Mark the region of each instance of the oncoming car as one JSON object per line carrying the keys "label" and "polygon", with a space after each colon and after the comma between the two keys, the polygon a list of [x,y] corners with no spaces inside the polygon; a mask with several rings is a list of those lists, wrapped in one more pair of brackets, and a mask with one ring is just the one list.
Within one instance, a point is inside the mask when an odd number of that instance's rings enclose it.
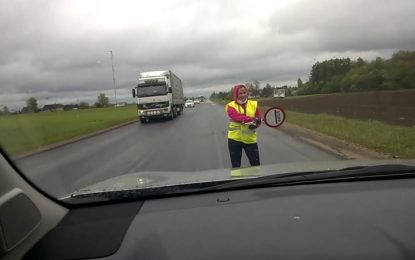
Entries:
{"label": "oncoming car", "polygon": [[191,108],[195,107],[195,104],[193,100],[186,100],[185,105],[186,108]]}

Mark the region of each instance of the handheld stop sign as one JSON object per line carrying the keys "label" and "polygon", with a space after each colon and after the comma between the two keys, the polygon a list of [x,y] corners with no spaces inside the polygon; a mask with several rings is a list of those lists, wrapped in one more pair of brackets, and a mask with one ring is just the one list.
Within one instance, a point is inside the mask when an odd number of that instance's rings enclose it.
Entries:
{"label": "handheld stop sign", "polygon": [[272,128],[275,128],[281,126],[284,122],[286,117],[283,109],[279,107],[273,107],[269,109],[268,109],[265,114],[263,120],[266,125]]}

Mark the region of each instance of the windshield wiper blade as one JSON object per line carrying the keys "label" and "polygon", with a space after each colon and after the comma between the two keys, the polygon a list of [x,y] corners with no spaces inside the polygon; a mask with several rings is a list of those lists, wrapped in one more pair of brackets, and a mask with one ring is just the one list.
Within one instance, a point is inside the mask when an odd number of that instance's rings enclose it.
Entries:
{"label": "windshield wiper blade", "polygon": [[196,194],[207,192],[214,192],[228,190],[290,185],[345,181],[358,180],[368,180],[398,178],[404,178],[415,177],[415,166],[409,166],[400,164],[394,165],[388,165],[366,166],[358,166],[340,169],[341,170],[331,170],[287,173],[270,175],[246,179],[240,179],[236,180],[228,179],[224,180],[198,183],[177,184],[168,186],[150,187],[137,189],[133,188],[125,190],[102,190],[98,191],[92,190],[83,190],[73,193],[62,200],[71,204],[78,204],[80,203],[130,199],[144,199],[169,196]]}
{"label": "windshield wiper blade", "polygon": [[85,189],[74,192],[60,199],[62,201],[72,204],[82,204],[90,202],[101,202],[119,200],[144,199],[162,197],[174,195],[183,195],[195,192],[204,188],[234,181],[227,179],[225,180],[221,180],[205,182],[201,182],[181,184],[176,184],[164,186],[159,186],[140,188],[130,187],[132,188],[118,190],[114,189],[104,190],[93,190]]}
{"label": "windshield wiper blade", "polygon": [[400,178],[407,177],[415,177],[415,166],[410,166],[399,164],[396,165],[392,164],[387,165],[365,166],[358,166],[345,168],[338,170],[330,170],[306,172],[301,172],[278,174],[254,178],[238,180],[228,183],[218,185],[206,188],[199,191],[215,191],[244,188],[270,186],[283,185],[307,183],[316,183],[338,181],[344,181],[368,179]]}

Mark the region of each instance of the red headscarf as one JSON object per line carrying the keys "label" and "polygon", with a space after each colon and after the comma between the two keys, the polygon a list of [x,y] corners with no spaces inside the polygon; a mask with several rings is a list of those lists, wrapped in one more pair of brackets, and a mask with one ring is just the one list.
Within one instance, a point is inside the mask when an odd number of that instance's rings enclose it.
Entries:
{"label": "red headscarf", "polygon": [[241,105],[246,103],[247,99],[246,101],[241,103],[239,99],[238,101],[238,92],[239,88],[241,88],[242,87],[247,89],[248,91],[248,89],[245,85],[241,84],[238,84],[234,86],[233,89],[233,97],[234,101]]}

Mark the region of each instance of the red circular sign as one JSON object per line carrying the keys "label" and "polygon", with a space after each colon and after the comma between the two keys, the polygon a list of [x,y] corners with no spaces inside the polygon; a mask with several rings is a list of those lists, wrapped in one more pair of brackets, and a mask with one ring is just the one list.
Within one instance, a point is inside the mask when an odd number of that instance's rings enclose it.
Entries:
{"label": "red circular sign", "polygon": [[279,107],[273,107],[269,109],[268,109],[265,114],[263,119],[265,124],[270,127],[275,128],[281,126],[284,122],[286,117],[283,109]]}

